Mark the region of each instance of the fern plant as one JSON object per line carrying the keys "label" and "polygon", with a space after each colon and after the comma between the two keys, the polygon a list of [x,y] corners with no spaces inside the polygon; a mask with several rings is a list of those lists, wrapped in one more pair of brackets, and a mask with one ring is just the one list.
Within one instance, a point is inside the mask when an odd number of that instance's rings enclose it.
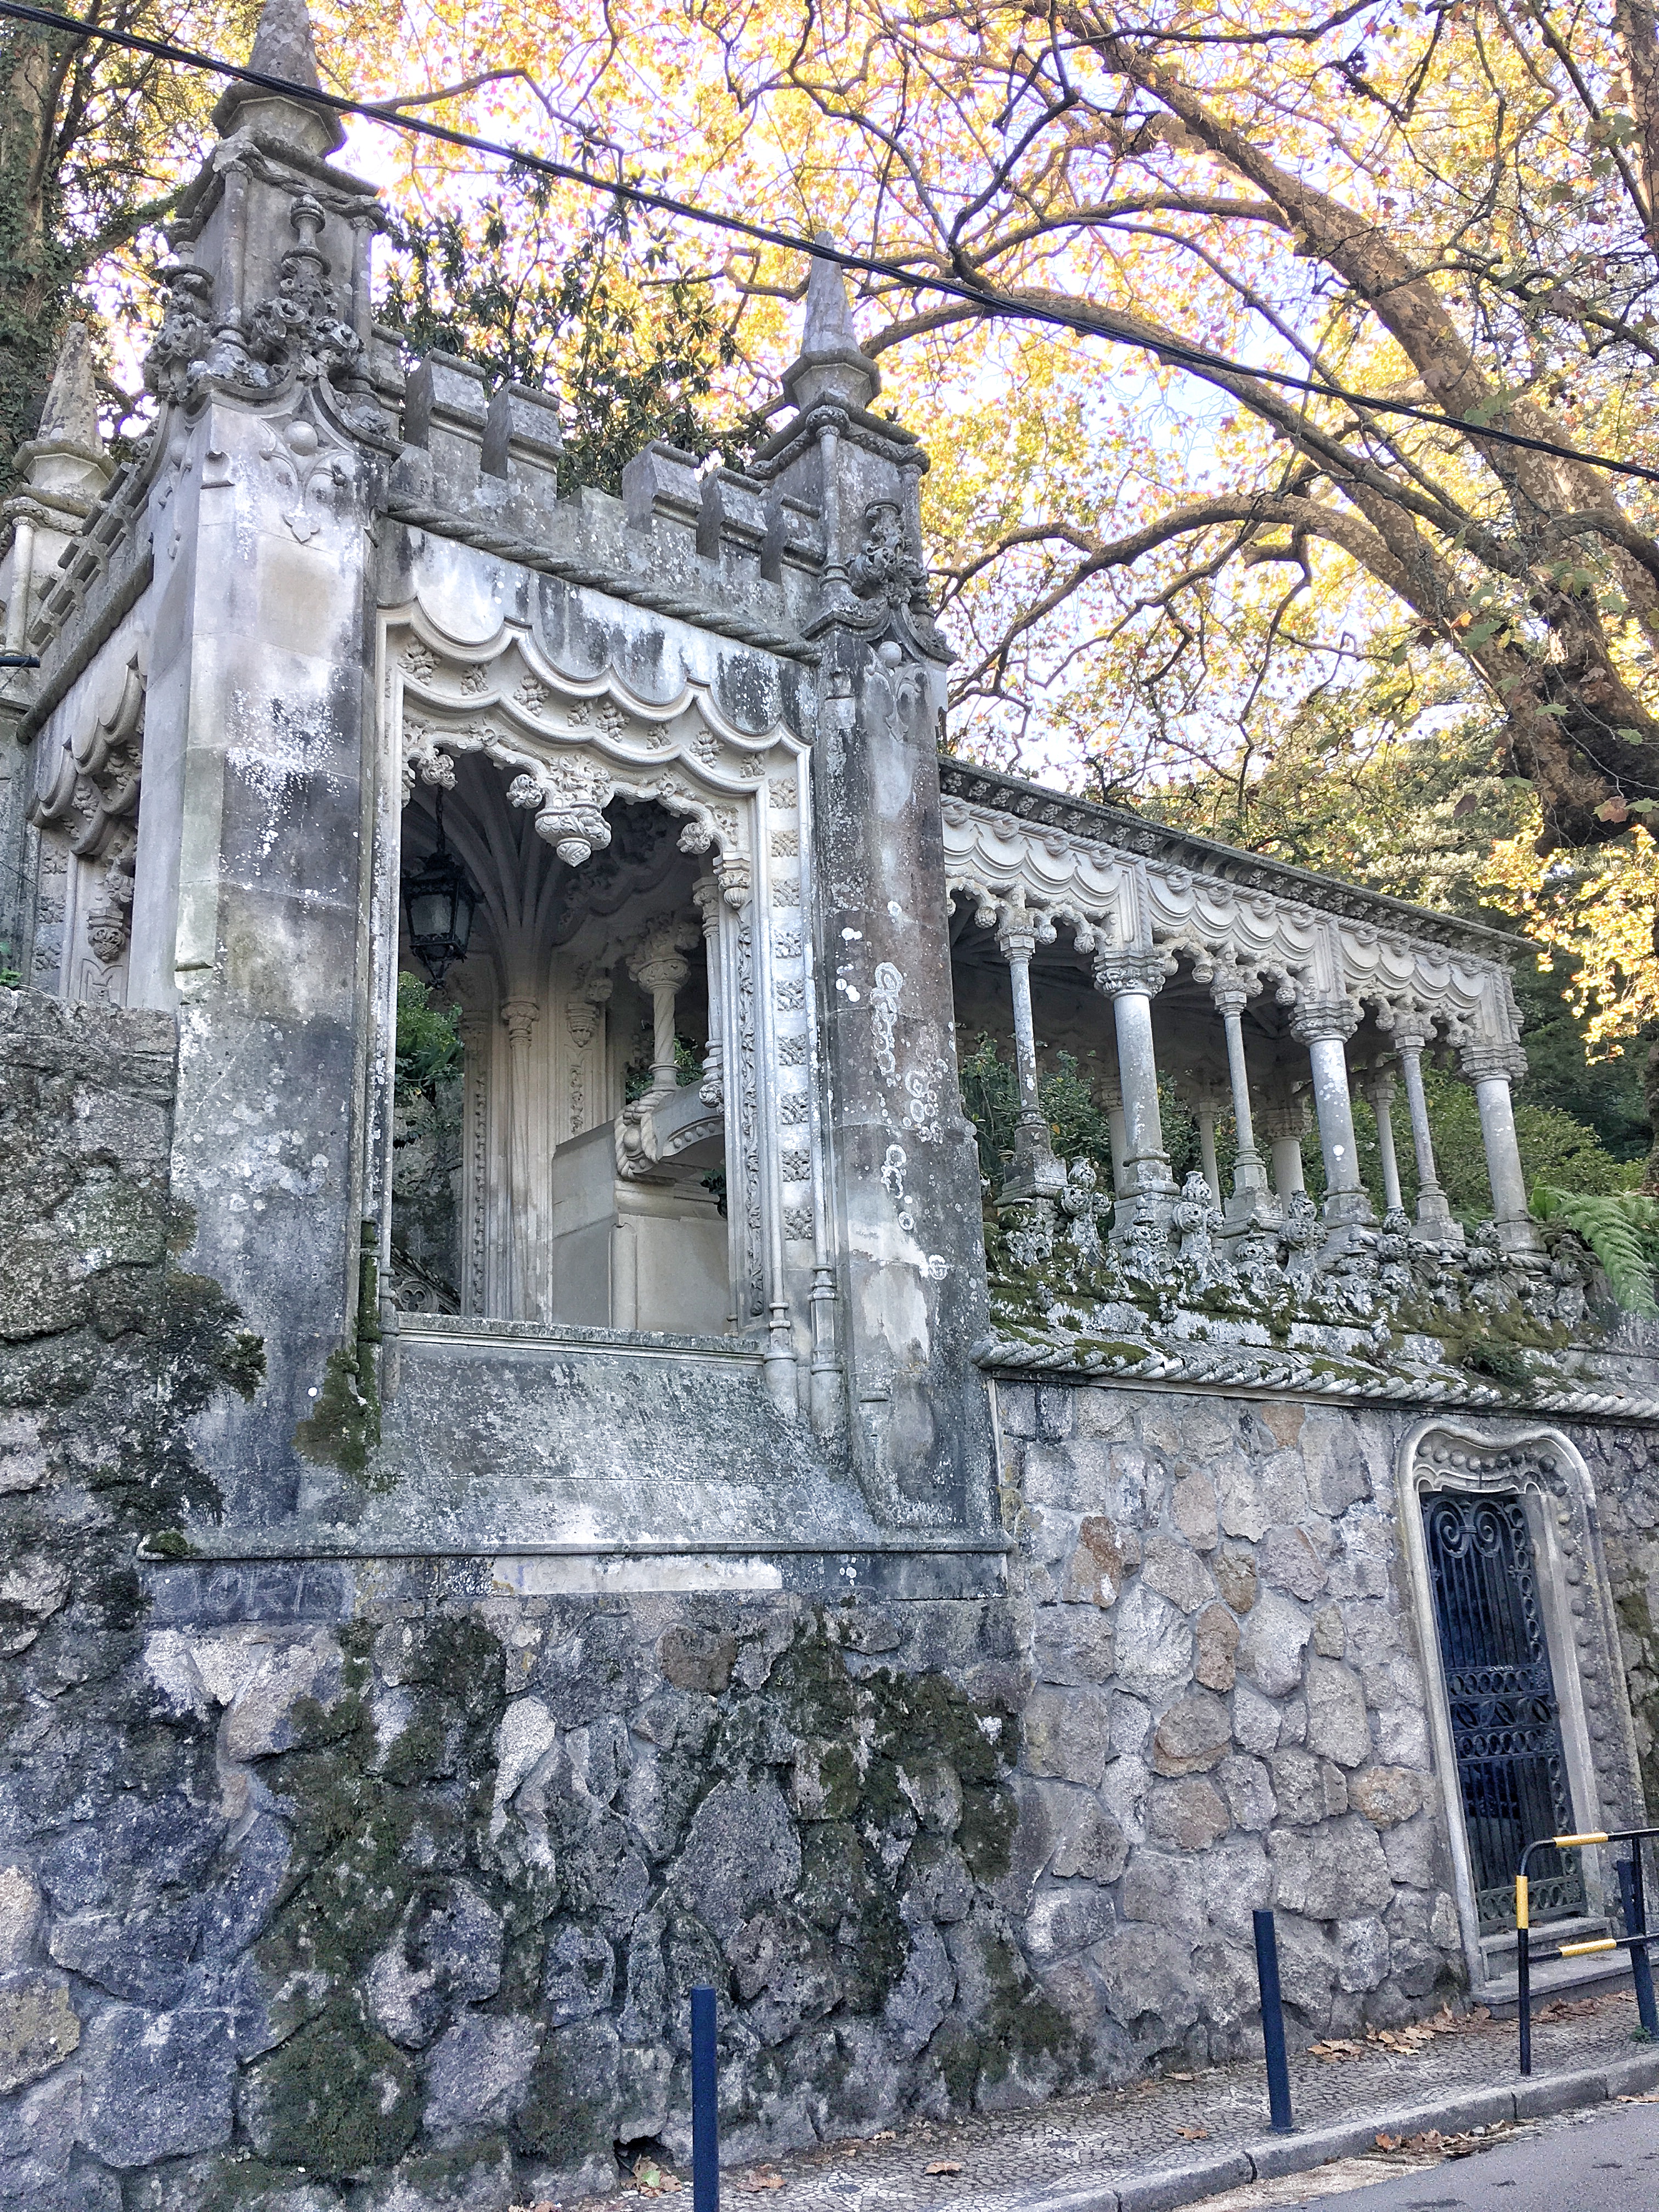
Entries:
{"label": "fern plant", "polygon": [[1616,1302],[1626,1310],[1647,1318],[1659,1319],[1659,1305],[1654,1295],[1654,1272],[1659,1266],[1659,1199],[1638,1192],[1620,1192],[1591,1194],[1539,1183],[1530,1194],[1531,1210],[1539,1220],[1559,1219],[1588,1245],[1604,1271]]}

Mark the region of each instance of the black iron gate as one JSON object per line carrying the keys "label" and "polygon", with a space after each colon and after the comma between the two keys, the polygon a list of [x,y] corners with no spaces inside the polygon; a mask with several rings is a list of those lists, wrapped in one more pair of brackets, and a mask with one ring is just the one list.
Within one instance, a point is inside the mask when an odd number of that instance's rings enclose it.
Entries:
{"label": "black iron gate", "polygon": [[[1494,1929],[1513,1924],[1514,1875],[1525,1845],[1539,1836],[1572,1832],[1573,1821],[1556,1697],[1540,1603],[1530,1534],[1520,1498],[1445,1492],[1424,1494],[1423,1507],[1438,1635],[1481,1929]],[[1534,1922],[1580,1911],[1585,1906],[1583,1878],[1576,1865],[1553,1851],[1536,1855],[1531,1892]]]}

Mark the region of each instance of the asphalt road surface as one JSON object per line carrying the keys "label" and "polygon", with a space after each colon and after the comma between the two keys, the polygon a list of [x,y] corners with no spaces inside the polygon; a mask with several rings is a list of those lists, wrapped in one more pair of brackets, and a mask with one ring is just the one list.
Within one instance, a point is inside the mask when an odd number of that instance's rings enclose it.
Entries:
{"label": "asphalt road surface", "polygon": [[1590,2114],[1553,2121],[1501,2148],[1334,2194],[1281,2197],[1286,2212],[1304,2202],[1313,2212],[1659,2212],[1659,2103],[1601,2106]]}

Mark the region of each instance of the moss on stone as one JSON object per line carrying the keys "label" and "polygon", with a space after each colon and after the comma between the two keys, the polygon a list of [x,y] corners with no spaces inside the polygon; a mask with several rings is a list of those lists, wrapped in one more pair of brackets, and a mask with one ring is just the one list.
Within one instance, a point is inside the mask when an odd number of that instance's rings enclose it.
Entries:
{"label": "moss on stone", "polygon": [[249,2070],[244,2101],[246,2125],[257,2148],[268,2159],[331,2177],[355,2173],[395,2160],[411,2146],[418,2130],[421,2102],[418,2081],[408,2058],[365,2021],[348,1999],[338,1998]]}
{"label": "moss on stone", "polygon": [[330,1352],[312,1416],[295,1426],[294,1446],[306,1458],[361,1477],[380,1437],[380,1409],[372,1359],[356,1339]]}

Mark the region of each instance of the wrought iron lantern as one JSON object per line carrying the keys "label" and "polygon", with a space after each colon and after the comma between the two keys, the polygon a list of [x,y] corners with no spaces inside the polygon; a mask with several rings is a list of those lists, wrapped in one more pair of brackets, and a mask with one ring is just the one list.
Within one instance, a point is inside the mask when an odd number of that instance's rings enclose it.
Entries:
{"label": "wrought iron lantern", "polygon": [[411,950],[436,985],[441,983],[451,964],[465,957],[478,895],[460,860],[447,849],[443,824],[442,792],[436,797],[437,843],[433,853],[417,871],[403,874],[401,887]]}

